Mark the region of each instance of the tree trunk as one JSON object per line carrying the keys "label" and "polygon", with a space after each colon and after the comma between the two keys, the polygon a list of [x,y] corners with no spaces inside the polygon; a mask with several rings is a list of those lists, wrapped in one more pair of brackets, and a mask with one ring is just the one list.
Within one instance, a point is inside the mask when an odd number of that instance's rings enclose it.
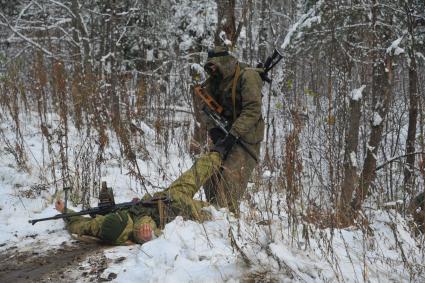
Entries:
{"label": "tree trunk", "polygon": [[411,9],[409,9],[409,5],[406,4],[405,10],[407,15],[409,33],[411,38],[410,39],[410,47],[408,53],[410,63],[409,64],[409,120],[407,136],[406,141],[406,165],[404,169],[404,187],[407,192],[412,192],[414,185],[414,180],[412,172],[413,172],[415,163],[415,155],[411,153],[415,153],[416,136],[416,132],[418,112],[419,97],[418,92],[418,83],[417,64],[415,56],[415,49],[414,30],[415,20],[411,13]]}
{"label": "tree trunk", "polygon": [[349,112],[350,110],[349,119],[349,123],[347,123],[347,133],[345,137],[344,166],[344,173],[341,190],[341,194],[339,202],[339,210],[343,219],[348,219],[350,214],[350,204],[355,187],[358,181],[357,169],[357,165],[353,159],[356,157],[357,153],[359,135],[361,112],[361,100],[350,97]]}
{"label": "tree trunk", "polygon": [[[384,122],[388,113],[391,95],[392,69],[392,56],[387,56],[383,62],[376,62],[373,67],[372,98],[372,104],[374,108],[373,115],[371,122],[371,131],[368,143],[366,156],[363,169],[361,173],[356,193],[355,199],[353,201],[352,206],[355,210],[359,210],[368,193],[370,187],[376,175],[376,161],[378,149],[382,139],[382,135],[384,126]],[[375,58],[379,58],[376,55]]]}
{"label": "tree trunk", "polygon": [[115,128],[118,129],[120,122],[120,102],[119,95],[117,89],[117,57],[115,29],[116,19],[116,0],[109,0],[109,7],[111,15],[108,24],[108,29],[107,31],[109,43],[109,50],[110,56],[108,60],[110,60],[110,74],[108,74],[108,78],[111,85],[109,87],[110,94],[111,100],[111,104],[112,122]]}
{"label": "tree trunk", "polygon": [[214,43],[216,46],[223,45],[223,41],[220,37],[220,32],[224,31],[227,39],[231,41],[233,46],[236,35],[235,10],[235,6],[236,0],[216,0],[217,6],[217,14],[218,20],[217,29],[215,34]]}
{"label": "tree trunk", "polygon": [[76,54],[81,54],[78,56],[81,60],[83,69],[86,73],[91,71],[90,49],[89,40],[89,36],[82,18],[80,8],[80,4],[78,0],[72,0],[71,4],[71,8],[72,12],[75,16],[73,19],[72,24],[74,28],[73,37],[74,41],[81,44],[83,48],[76,48]]}
{"label": "tree trunk", "polygon": [[407,136],[406,141],[406,165],[404,171],[404,186],[409,193],[413,187],[414,181],[412,177],[412,173],[414,168],[415,158],[415,154],[411,154],[415,152],[416,135],[416,131],[418,111],[418,103],[419,98],[417,90],[417,82],[418,80],[416,66],[416,61],[414,55],[410,59],[411,61],[409,69],[409,96],[410,100],[409,111],[409,120]]}
{"label": "tree trunk", "polygon": [[258,58],[260,62],[264,62],[266,58],[267,50],[267,41],[266,43],[267,37],[267,30],[265,18],[266,18],[266,10],[268,6],[267,3],[269,2],[265,0],[261,0],[261,12],[260,16],[261,18],[259,30],[259,34],[258,53]]}

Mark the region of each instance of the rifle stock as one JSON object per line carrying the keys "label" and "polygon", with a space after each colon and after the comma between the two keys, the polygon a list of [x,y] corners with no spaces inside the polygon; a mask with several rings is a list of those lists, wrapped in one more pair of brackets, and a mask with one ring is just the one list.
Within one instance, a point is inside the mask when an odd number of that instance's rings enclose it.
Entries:
{"label": "rifle stock", "polygon": [[267,58],[264,64],[263,63],[259,63],[257,66],[257,68],[261,68],[264,70],[260,75],[263,81],[268,82],[266,83],[271,83],[272,81],[268,76],[268,72],[278,63],[280,62],[283,57],[280,52],[276,49],[275,49],[272,55]]}

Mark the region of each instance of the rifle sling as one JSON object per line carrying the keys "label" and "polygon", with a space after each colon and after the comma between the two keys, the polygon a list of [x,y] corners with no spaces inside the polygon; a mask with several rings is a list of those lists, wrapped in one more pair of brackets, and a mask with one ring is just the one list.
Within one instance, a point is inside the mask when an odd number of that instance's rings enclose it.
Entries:
{"label": "rifle sling", "polygon": [[238,80],[240,76],[240,71],[241,71],[239,63],[237,63],[234,77],[232,84],[232,95],[233,113],[233,122],[235,122],[237,117],[236,116],[236,89]]}
{"label": "rifle sling", "polygon": [[165,212],[165,206],[163,201],[161,200],[159,200],[157,201],[158,205],[159,217],[160,223],[159,227],[161,230],[164,229],[166,217]]}

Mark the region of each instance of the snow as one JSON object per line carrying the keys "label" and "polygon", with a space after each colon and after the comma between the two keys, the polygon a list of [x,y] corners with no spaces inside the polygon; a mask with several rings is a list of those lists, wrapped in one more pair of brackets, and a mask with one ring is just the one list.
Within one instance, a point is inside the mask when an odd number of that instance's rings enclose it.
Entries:
{"label": "snow", "polygon": [[[143,282],[239,282],[249,278],[256,278],[261,275],[260,281],[301,282],[386,282],[390,280],[398,282],[408,282],[410,278],[400,254],[403,248],[407,263],[415,267],[422,262],[421,253],[405,219],[394,210],[373,210],[368,212],[369,229],[354,227],[341,229],[319,228],[297,216],[298,224],[289,224],[292,217],[288,215],[284,194],[269,195],[261,191],[252,194],[256,209],[244,202],[241,207],[242,215],[239,220],[225,209],[205,208],[212,214],[212,220],[200,223],[178,217],[166,225],[161,236],[143,245],[114,247],[103,250],[109,266],[102,273],[106,279],[110,273],[116,273],[117,277],[114,282],[134,282],[143,278]],[[29,159],[31,171],[26,172],[17,168],[11,155],[3,151],[0,166],[0,252],[6,252],[13,248],[20,251],[30,251],[36,249],[41,255],[64,244],[74,245],[61,220],[40,222],[33,226],[28,223],[29,219],[52,216],[56,214],[52,204],[54,189],[53,185],[41,186],[39,177],[47,169],[42,167],[42,144],[35,119],[27,119],[25,124],[26,130],[25,139],[31,151]],[[165,187],[193,162],[187,156],[178,156],[178,148],[170,144],[169,159],[165,159],[154,145],[156,132],[145,123],[141,123],[152,160],[138,160],[143,175],[155,186]],[[127,201],[139,193],[124,168],[120,169],[118,160],[107,159],[102,179],[113,186],[117,202]],[[14,136],[13,128],[5,126],[10,123],[6,121],[0,126],[11,140]],[[263,174],[264,181],[272,181],[276,174],[266,170]],[[118,144],[111,138],[107,151],[112,155]],[[84,143],[76,137],[71,142],[73,148]],[[76,264],[83,267],[89,265],[86,260]],[[53,128],[56,120],[53,114],[51,123]],[[160,168],[169,174],[165,179]],[[70,151],[71,157],[79,151]],[[148,186],[151,192],[155,187]],[[356,157],[352,154],[352,163]]]}
{"label": "snow", "polygon": [[226,33],[223,31],[222,30],[219,34],[220,39],[222,40],[225,46],[231,46],[232,44],[232,42],[228,39],[227,38]]}
{"label": "snow", "polygon": [[421,60],[425,62],[425,58],[424,54],[420,52],[417,52],[415,53],[417,57],[418,58],[423,59]]}
{"label": "snow", "polygon": [[360,86],[362,87],[352,90],[349,96],[350,96],[351,100],[358,101],[362,99],[363,95],[363,90],[364,90],[366,86],[364,85]]}
{"label": "snow", "polygon": [[300,38],[303,33],[302,29],[309,28],[315,23],[320,23],[321,20],[320,15],[316,15],[318,9],[322,4],[323,0],[320,0],[306,13],[301,16],[297,22],[291,25],[286,35],[283,39],[283,42],[276,43],[281,45],[277,47],[280,54],[284,54],[284,49],[288,48],[294,38]]}
{"label": "snow", "polygon": [[[113,272],[117,274],[116,282],[251,282],[274,282],[424,282],[422,252],[420,245],[423,238],[413,238],[407,218],[399,214],[390,203],[383,210],[375,208],[364,210],[365,223],[343,228],[323,228],[305,219],[304,211],[291,214],[286,203],[287,199],[281,182],[272,183],[283,175],[271,169],[259,173],[264,184],[248,184],[253,200],[241,204],[242,216],[238,219],[225,209],[205,208],[212,214],[212,220],[200,223],[178,217],[166,225],[161,236],[143,245],[112,247],[104,251],[109,267],[103,271],[104,277]],[[55,188],[50,171],[50,162],[37,123],[37,115],[31,112],[27,118],[21,116],[30,171],[21,170],[2,142],[0,165],[0,254],[11,250],[47,252],[64,244],[74,245],[61,220],[40,222],[33,226],[28,223],[29,219],[52,216],[57,213],[53,207]],[[142,175],[149,181],[146,189],[150,192],[167,187],[180,173],[191,166],[193,160],[181,147],[182,141],[175,139],[169,142],[167,157],[157,145],[159,133],[147,122],[133,121],[144,133],[142,138],[148,152],[146,158],[139,157],[138,162]],[[171,25],[179,39],[180,51],[189,52],[195,41],[205,47],[211,38],[210,30],[215,30],[214,1],[197,1],[181,0],[174,6],[175,18],[187,19],[184,28]],[[112,134],[108,132],[110,140],[105,153],[105,162],[99,175],[114,188],[117,202],[129,201],[134,195],[140,195],[145,192],[129,173],[119,154],[120,146]],[[320,2],[292,26],[280,47],[284,49],[290,46],[292,40],[302,36],[302,30],[321,20],[320,16],[316,15]],[[87,140],[70,125],[73,138],[70,142],[70,165],[73,172],[78,170],[75,161],[84,145],[95,142]],[[5,132],[6,138],[13,141],[15,134],[11,126],[12,122],[1,116],[0,128]],[[362,100],[365,84],[349,93],[352,100]],[[361,157],[351,151],[350,158],[351,164],[356,168]],[[372,121],[373,126],[381,125],[382,119],[375,111]],[[312,151],[310,161],[314,163],[319,156],[313,147],[308,148]],[[395,41],[391,46],[394,53],[401,52],[400,43]],[[179,121],[187,121],[185,115],[180,113],[172,118]],[[54,129],[58,118],[48,115]],[[169,109],[191,111],[186,107],[175,107],[171,105]],[[319,163],[315,163],[317,170],[327,170]],[[182,130],[177,126],[173,131],[179,136]],[[326,191],[326,187],[322,182],[317,189]],[[301,142],[316,142],[305,138],[301,136]],[[114,54],[110,53],[102,57],[103,61]],[[190,67],[203,71],[199,64]],[[166,47],[168,38],[159,44]],[[86,266],[86,260],[75,265]],[[63,186],[59,180],[57,185],[59,189]],[[57,155],[57,148],[53,148],[53,154]],[[96,205],[96,199],[92,197],[92,204]],[[305,203],[292,204],[302,207]],[[370,151],[376,149],[367,145]],[[187,17],[188,13],[197,16]]]}
{"label": "snow", "polygon": [[100,61],[103,62],[104,62],[110,57],[114,56],[114,53],[113,52],[109,52],[109,53],[103,56],[102,57]]}
{"label": "snow", "polygon": [[[237,255],[228,244],[226,235],[228,231],[229,222],[223,217],[216,218],[215,221],[211,221],[201,224],[191,221],[184,221],[180,216],[166,226],[163,233],[159,238],[140,247],[133,257],[126,261],[124,265],[110,267],[105,272],[113,272],[119,274],[117,280],[121,282],[132,282],[138,278],[144,278],[144,282],[219,282],[233,280],[235,283],[241,275]],[[119,248],[118,254],[115,250],[106,254],[107,257],[113,259],[127,253],[130,248]],[[122,269],[133,270],[133,272],[120,272]],[[223,216],[226,212],[219,212]]]}
{"label": "snow", "polygon": [[389,46],[386,51],[388,55],[389,54],[397,56],[401,54],[405,53],[405,51],[404,49],[399,47],[400,44],[403,38],[404,37],[400,37],[392,42],[390,46]]}
{"label": "snow", "polygon": [[372,119],[372,125],[376,127],[377,126],[378,126],[382,123],[383,119],[382,118],[379,114],[379,113],[375,111],[373,114]]}
{"label": "snow", "polygon": [[150,62],[153,61],[154,61],[154,50],[152,49],[148,50],[146,52],[146,61]]}
{"label": "snow", "polygon": [[357,168],[358,166],[357,161],[356,154],[355,152],[351,152],[350,154],[350,158],[351,164],[352,166]]}

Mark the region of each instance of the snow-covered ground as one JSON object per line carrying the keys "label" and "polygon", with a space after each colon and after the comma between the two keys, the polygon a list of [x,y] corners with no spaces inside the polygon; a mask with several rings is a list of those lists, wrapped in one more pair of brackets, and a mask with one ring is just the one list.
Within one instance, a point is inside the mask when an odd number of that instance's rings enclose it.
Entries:
{"label": "snow-covered ground", "polygon": [[[179,217],[167,224],[161,236],[143,245],[115,247],[103,250],[109,264],[103,272],[105,279],[111,273],[116,274],[115,282],[239,282],[244,280],[294,282],[423,282],[423,252],[418,238],[413,238],[405,219],[394,210],[368,210],[365,216],[368,221],[368,228],[320,229],[296,216],[297,223],[285,213],[285,196],[275,194],[267,199],[261,190],[253,195],[254,208],[242,203],[242,217],[238,220],[224,209],[218,210],[209,206],[213,219],[204,223],[186,221]],[[47,168],[43,167],[41,135],[37,130],[36,123],[26,117],[24,141],[27,147],[29,171],[18,170],[13,157],[2,146],[0,164],[0,253],[7,253],[13,246],[15,251],[37,251],[41,255],[72,241],[70,235],[66,232],[62,221],[40,222],[33,226],[28,223],[29,219],[51,216],[57,214],[52,205],[54,189],[53,183],[42,186],[39,176],[49,176]],[[160,150],[155,150],[154,131],[145,127],[147,145],[152,159],[138,160],[142,173],[154,186],[165,187],[192,163],[188,155],[179,155],[177,146],[173,145],[167,158],[161,156]],[[118,202],[127,201],[137,193],[142,193],[133,180],[117,165],[118,161],[110,158],[101,177],[112,185]],[[3,121],[1,126],[8,139],[13,140],[14,134],[8,121]],[[83,142],[73,138],[71,147],[78,147]],[[111,140],[109,151],[113,153],[117,145]],[[86,266],[89,258],[75,264],[79,266]],[[269,178],[271,174],[264,174],[264,178]],[[153,191],[159,188],[147,187]]]}

